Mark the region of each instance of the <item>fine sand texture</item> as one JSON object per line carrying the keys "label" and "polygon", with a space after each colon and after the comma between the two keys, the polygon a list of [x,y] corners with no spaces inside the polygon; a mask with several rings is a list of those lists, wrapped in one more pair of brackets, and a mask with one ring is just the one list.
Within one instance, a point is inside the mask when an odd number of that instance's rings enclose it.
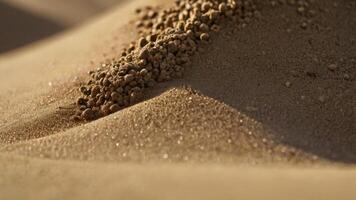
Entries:
{"label": "fine sand texture", "polygon": [[[127,51],[131,41],[140,41],[143,33],[136,23],[141,16],[134,11],[149,6],[160,12],[174,6],[174,1],[155,0],[109,1],[100,5],[110,8],[103,14],[94,16],[83,24],[60,17],[64,13],[50,15],[51,11],[43,11],[50,20],[78,25],[40,42],[0,55],[0,199],[235,199],[356,199],[356,173],[355,169],[356,153],[356,2],[351,0],[277,1],[255,1],[254,14],[248,21],[245,15],[242,23],[227,19],[221,20],[218,31],[210,32],[207,42],[201,35],[196,52],[185,67],[182,77],[157,82],[153,87],[145,88],[141,99],[109,115],[102,115],[95,120],[73,119],[78,113],[77,98],[82,96],[79,88],[87,83],[90,78],[88,71],[107,67],[113,61],[120,59],[123,50]],[[32,6],[31,12],[36,13],[42,4],[30,4],[13,0],[11,5]],[[86,8],[97,4],[78,0],[76,6]],[[93,16],[94,11],[87,11],[83,16]],[[42,27],[42,20],[33,19]],[[53,26],[56,32],[64,27]]]}

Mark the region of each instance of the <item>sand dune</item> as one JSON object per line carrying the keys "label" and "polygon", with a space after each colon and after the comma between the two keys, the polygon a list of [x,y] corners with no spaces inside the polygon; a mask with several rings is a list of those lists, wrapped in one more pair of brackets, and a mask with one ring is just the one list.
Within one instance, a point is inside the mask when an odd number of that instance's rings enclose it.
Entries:
{"label": "sand dune", "polygon": [[123,0],[103,0],[99,1],[95,0],[88,1],[76,0],[67,1],[59,0],[42,1],[30,0],[5,0],[0,3],[0,24],[4,30],[0,32],[0,53],[5,53],[11,50],[13,51],[24,46],[56,34],[84,23],[88,21],[104,11],[119,5]]}
{"label": "sand dune", "polygon": [[[38,199],[58,198],[89,199],[103,198],[154,199],[160,198],[171,199],[215,199],[223,196],[229,200],[237,196],[247,199],[273,198],[304,199],[351,199],[356,195],[353,189],[356,174],[352,166],[356,160],[356,115],[355,55],[356,5],[351,1],[341,1],[337,4],[331,1],[317,1],[310,6],[316,11],[313,18],[305,18],[298,13],[298,7],[287,5],[274,6],[265,2],[258,4],[261,16],[242,28],[230,24],[212,35],[211,42],[204,44],[185,71],[183,78],[159,84],[145,94],[145,100],[118,112],[89,123],[71,121],[74,103],[79,94],[78,87],[89,78],[86,72],[113,58],[117,58],[120,52],[139,37],[135,27],[134,9],[148,5],[172,6],[172,1],[136,0],[121,3],[118,7],[95,19],[83,27],[71,30],[34,46],[0,57],[0,141],[1,145],[0,168],[0,183],[5,199],[32,197]],[[22,189],[13,189],[26,184]],[[303,27],[306,20],[309,27]]]}

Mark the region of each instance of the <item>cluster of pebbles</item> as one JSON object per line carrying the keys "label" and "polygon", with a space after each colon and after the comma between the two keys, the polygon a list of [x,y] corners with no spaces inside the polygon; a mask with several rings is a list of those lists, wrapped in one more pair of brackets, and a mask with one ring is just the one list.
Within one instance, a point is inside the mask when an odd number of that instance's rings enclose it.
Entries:
{"label": "cluster of pebbles", "polygon": [[186,66],[188,66],[193,55],[201,48],[201,44],[209,42],[212,32],[218,32],[222,23],[227,20],[242,24],[248,23],[257,12],[255,3],[251,0],[176,0],[174,6],[168,9],[157,11],[149,7],[142,9],[137,9],[136,11],[140,18],[136,24],[141,34],[141,38],[136,42],[131,44],[122,54],[120,58],[94,71],[89,72],[91,78],[88,83],[80,88],[83,96],[77,99],[78,110],[73,118],[75,120],[93,120],[108,115],[142,100],[143,95],[148,88],[155,86],[155,84],[173,79],[182,77]]}

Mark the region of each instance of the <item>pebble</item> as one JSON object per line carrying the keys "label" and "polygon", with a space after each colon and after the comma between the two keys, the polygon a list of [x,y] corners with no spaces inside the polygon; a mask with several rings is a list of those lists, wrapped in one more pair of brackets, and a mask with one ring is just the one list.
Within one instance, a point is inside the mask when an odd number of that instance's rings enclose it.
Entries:
{"label": "pebble", "polygon": [[84,98],[80,97],[77,99],[77,105],[82,106],[80,105],[85,105],[86,104],[86,100]]}
{"label": "pebble", "polygon": [[95,119],[95,114],[92,109],[88,108],[84,110],[81,116],[83,118],[86,120],[89,120],[87,121]]}
{"label": "pebble", "polygon": [[143,37],[139,39],[139,47],[142,48],[149,43],[148,42],[146,39],[147,38],[143,38]]}
{"label": "pebble", "polygon": [[331,64],[327,66],[329,67],[328,68],[329,70],[334,72],[335,71],[339,68],[338,67],[336,64]]}
{"label": "pebble", "polygon": [[124,76],[125,83],[129,83],[133,81],[135,79],[134,75],[130,74],[128,74]]}
{"label": "pebble", "polygon": [[117,104],[112,104],[114,105],[110,106],[110,110],[112,113],[116,112],[120,110],[120,106]]}
{"label": "pebble", "polygon": [[302,5],[300,8],[299,6],[297,10],[299,14],[303,14],[305,11],[305,9]]}
{"label": "pebble", "polygon": [[308,26],[309,25],[305,22],[302,22],[301,27],[301,28],[306,29]]}
{"label": "pebble", "polygon": [[209,34],[205,33],[202,33],[200,36],[200,40],[204,41],[208,41],[209,39]]}
{"label": "pebble", "polygon": [[347,81],[351,80],[351,76],[350,75],[345,73],[343,76],[344,80],[348,80]]}

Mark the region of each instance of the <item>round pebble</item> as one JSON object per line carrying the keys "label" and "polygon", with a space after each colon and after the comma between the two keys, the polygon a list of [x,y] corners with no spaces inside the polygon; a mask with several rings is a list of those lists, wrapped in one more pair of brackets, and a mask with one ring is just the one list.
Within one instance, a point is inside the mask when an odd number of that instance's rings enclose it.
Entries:
{"label": "round pebble", "polygon": [[95,113],[91,110],[93,109],[88,108],[86,109],[82,112],[82,115],[80,116],[86,120],[91,120],[95,119]]}

